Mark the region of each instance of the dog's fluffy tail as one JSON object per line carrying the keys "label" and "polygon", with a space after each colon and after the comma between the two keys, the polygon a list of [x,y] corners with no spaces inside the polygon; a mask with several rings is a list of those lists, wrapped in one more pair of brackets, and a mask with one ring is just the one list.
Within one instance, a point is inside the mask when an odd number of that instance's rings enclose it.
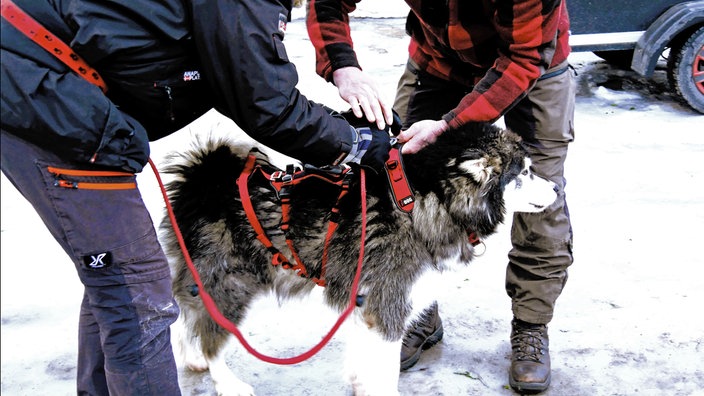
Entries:
{"label": "dog's fluffy tail", "polygon": [[[231,207],[234,200],[239,199],[239,194],[236,183],[246,161],[248,147],[237,146],[224,139],[211,139],[204,144],[200,143],[189,150],[169,157],[168,162],[164,169],[164,173],[172,177],[166,188],[181,229],[192,229],[199,218],[226,218],[226,214],[221,212]],[[197,213],[198,218],[194,217]]]}

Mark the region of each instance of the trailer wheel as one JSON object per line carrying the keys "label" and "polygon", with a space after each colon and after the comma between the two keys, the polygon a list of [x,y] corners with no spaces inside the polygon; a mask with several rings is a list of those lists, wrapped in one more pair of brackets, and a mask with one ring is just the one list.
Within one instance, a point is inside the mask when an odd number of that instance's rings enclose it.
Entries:
{"label": "trailer wheel", "polygon": [[699,112],[704,114],[704,27],[700,27],[688,38],[679,44],[672,47],[668,61],[668,78],[673,89],[694,109]]}

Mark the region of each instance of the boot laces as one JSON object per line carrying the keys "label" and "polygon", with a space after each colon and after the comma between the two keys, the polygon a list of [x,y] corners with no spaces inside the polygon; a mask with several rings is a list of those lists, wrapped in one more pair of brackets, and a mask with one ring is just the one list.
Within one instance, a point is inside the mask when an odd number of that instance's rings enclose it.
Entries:
{"label": "boot laces", "polygon": [[542,355],[544,355],[543,332],[542,326],[537,328],[517,328],[511,338],[511,342],[513,346],[515,360],[528,360],[536,362],[540,361]]}

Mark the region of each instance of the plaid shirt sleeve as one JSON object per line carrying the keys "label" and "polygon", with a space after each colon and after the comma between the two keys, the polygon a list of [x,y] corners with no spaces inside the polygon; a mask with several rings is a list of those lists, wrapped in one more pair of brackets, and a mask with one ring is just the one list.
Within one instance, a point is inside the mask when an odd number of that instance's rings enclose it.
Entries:
{"label": "plaid shirt sleeve", "polygon": [[332,72],[343,67],[353,66],[361,69],[354,51],[350,31],[348,14],[353,11],[360,0],[309,0],[306,23],[309,36],[316,51],[316,72],[326,80],[332,82]]}
{"label": "plaid shirt sleeve", "polygon": [[[455,108],[443,117],[452,130],[470,122],[494,122],[525,96],[541,75],[549,68],[565,60],[570,51],[568,42],[569,20],[564,0],[496,0],[492,2],[463,0],[447,0],[447,14],[440,13],[435,0],[406,0],[412,11],[421,18],[428,17],[428,21],[412,28],[409,55],[423,71],[443,79],[474,87]],[[332,81],[332,72],[340,67],[351,66],[360,68],[355,55],[350,34],[348,13],[353,11],[359,0],[310,0],[307,23],[309,35],[316,50],[317,73],[328,81]],[[438,18],[445,21],[438,24]]]}
{"label": "plaid shirt sleeve", "polygon": [[[551,66],[565,59],[569,53],[568,35],[569,25],[567,11],[564,2],[559,0],[497,0],[494,17],[491,21],[502,44],[498,50],[498,57],[493,64],[475,85],[473,90],[463,98],[457,107],[443,117],[451,130],[469,122],[483,121],[492,122],[498,119],[514,105],[523,98],[541,75]],[[467,30],[450,28],[450,33],[467,34]]]}

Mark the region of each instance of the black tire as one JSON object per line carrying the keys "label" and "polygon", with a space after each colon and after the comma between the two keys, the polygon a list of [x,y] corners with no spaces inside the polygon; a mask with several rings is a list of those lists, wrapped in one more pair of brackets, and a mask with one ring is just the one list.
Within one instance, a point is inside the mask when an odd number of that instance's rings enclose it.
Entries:
{"label": "black tire", "polygon": [[668,78],[674,91],[695,110],[704,114],[704,27],[700,27],[690,36],[680,44],[672,47],[668,61]]}
{"label": "black tire", "polygon": [[619,69],[630,70],[634,52],[633,48],[628,50],[599,51],[594,51],[594,54],[604,60],[608,63],[619,68]]}

